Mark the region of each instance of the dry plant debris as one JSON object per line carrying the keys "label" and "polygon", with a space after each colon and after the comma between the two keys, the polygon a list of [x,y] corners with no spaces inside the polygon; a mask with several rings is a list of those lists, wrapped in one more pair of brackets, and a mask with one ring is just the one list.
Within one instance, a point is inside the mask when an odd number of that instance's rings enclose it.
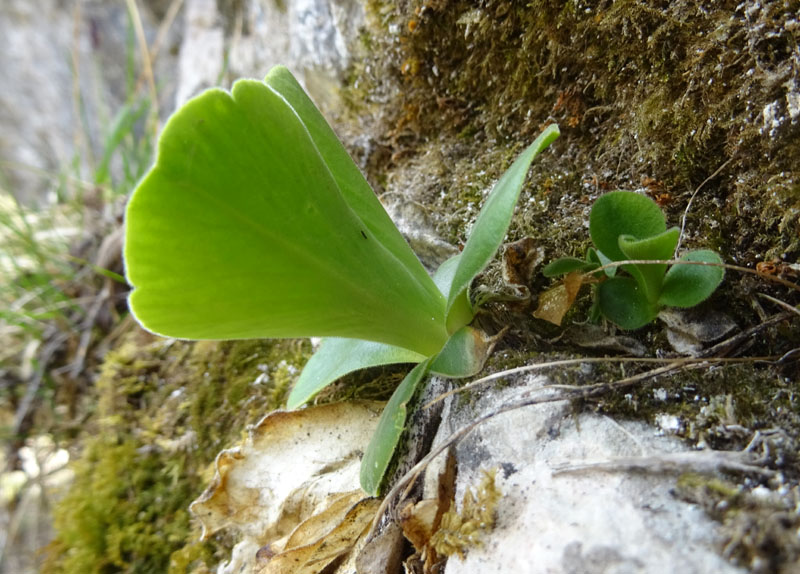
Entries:
{"label": "dry plant debris", "polygon": [[379,402],[356,401],[330,404],[291,412],[277,411],[269,414],[250,430],[248,437],[240,447],[223,451],[217,456],[215,480],[190,508],[202,523],[204,539],[224,528],[235,530],[239,540],[230,561],[221,571],[265,574],[318,572],[340,560],[351,550],[371,523],[379,501],[367,497],[359,488],[358,476],[362,450],[372,435],[380,413]]}

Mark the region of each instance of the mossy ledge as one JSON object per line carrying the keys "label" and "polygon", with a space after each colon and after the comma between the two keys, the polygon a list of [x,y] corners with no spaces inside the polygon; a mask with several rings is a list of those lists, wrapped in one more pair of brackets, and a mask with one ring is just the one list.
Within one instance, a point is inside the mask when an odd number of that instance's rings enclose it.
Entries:
{"label": "mossy ledge", "polygon": [[73,467],[76,476],[68,494],[55,508],[54,519],[57,536],[47,548],[43,574],[123,572],[134,573],[205,571],[225,558],[230,549],[223,535],[201,544],[199,527],[190,520],[188,505],[205,487],[213,475],[213,461],[220,450],[238,444],[246,428],[282,403],[288,386],[304,364],[311,350],[308,341],[191,342],[160,339],[135,327],[107,357],[95,387],[97,408],[84,427],[80,455]]}

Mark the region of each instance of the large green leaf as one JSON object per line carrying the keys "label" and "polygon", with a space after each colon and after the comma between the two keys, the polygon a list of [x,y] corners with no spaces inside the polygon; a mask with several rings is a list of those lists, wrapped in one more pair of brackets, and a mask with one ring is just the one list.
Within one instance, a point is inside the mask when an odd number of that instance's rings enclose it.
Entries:
{"label": "large green leaf", "polygon": [[[709,297],[720,284],[724,276],[724,268],[715,266],[689,265],[675,264],[667,273],[662,288],[661,296],[659,303],[666,306],[687,307],[695,306]],[[684,254],[680,259],[686,261],[693,261],[719,264],[723,263],[718,254],[710,250],[699,250]]]}
{"label": "large green leaf", "polygon": [[419,364],[405,377],[388,402],[380,418],[375,432],[364,454],[361,465],[360,476],[361,487],[369,495],[376,496],[405,426],[408,412],[408,402],[412,399],[419,383],[427,372],[429,360]]}
{"label": "large green leaf", "polygon": [[410,266],[376,214],[365,208],[366,199],[355,208],[348,203],[355,194],[340,187],[356,177],[343,165],[351,159],[327,151],[330,166],[287,98],[260,81],[244,80],[235,83],[231,93],[213,89],[188,102],[168,122],[160,139],[156,164],[133,194],[128,206],[125,255],[129,282],[135,287],[130,300],[132,311],[145,327],[163,335],[197,339],[334,336],[372,340],[406,348],[427,356],[439,351],[447,338],[444,319],[445,299],[419,265]]}
{"label": "large green leaf", "polygon": [[666,229],[665,217],[657,204],[645,196],[633,192],[615,191],[603,195],[596,200],[590,212],[590,236],[596,248],[612,261],[620,261],[627,258],[618,245],[618,236],[629,235],[639,239],[644,239],[663,233]]}
{"label": "large green leaf", "polygon": [[287,408],[292,409],[299,407],[328,385],[346,374],[365,368],[398,363],[418,363],[425,360],[425,356],[413,351],[376,342],[353,339],[325,338],[317,351],[309,360],[293,388],[287,400]]}
{"label": "large green leaf", "polygon": [[490,261],[501,244],[509,225],[522,187],[533,159],[553,142],[560,134],[558,126],[554,124],[547,127],[531,145],[522,152],[496,184],[482,208],[462,251],[447,300],[447,311],[449,315],[455,303],[465,292],[476,275],[481,272]]}
{"label": "large green leaf", "polygon": [[631,277],[615,277],[607,279],[597,287],[597,303],[602,314],[611,321],[624,329],[637,329],[647,324],[656,318],[659,307],[648,300],[639,284]]}
{"label": "large green leaf", "polygon": [[[357,213],[369,231],[395,255],[408,269],[414,269],[416,274],[427,274],[420,262],[386,212],[370,186],[348,154],[341,142],[315,105],[294,77],[285,66],[274,66],[265,78],[265,82],[287,102],[307,129],[320,155],[327,165],[348,205]],[[432,283],[423,281],[423,286],[427,289],[434,289]]]}

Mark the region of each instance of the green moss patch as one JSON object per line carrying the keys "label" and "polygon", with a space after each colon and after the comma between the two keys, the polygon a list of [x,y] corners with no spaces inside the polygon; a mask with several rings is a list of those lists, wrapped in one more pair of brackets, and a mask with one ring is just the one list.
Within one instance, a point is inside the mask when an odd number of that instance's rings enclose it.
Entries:
{"label": "green moss patch", "polygon": [[211,477],[211,466],[218,452],[239,442],[245,428],[281,404],[288,386],[306,361],[311,345],[303,341],[188,342],[158,339],[137,329],[124,338],[119,347],[108,355],[96,385],[97,409],[85,424],[82,450],[73,466],[75,481],[66,496],[53,511],[57,535],[48,548],[44,574],[117,572],[136,573],[203,571],[226,556],[226,540],[216,537],[205,543],[198,542],[200,531],[188,513],[188,505],[203,491]]}

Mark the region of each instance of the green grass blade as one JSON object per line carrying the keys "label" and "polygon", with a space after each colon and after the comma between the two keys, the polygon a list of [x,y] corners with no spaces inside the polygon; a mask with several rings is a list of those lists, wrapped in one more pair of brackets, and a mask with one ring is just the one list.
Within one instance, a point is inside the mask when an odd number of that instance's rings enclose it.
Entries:
{"label": "green grass blade", "polygon": [[379,343],[354,339],[328,338],[322,341],[321,346],[309,360],[291,391],[287,401],[287,408],[294,409],[304,404],[328,385],[347,374],[365,368],[398,363],[418,363],[425,360],[425,356],[410,350]]}
{"label": "green grass blade", "polygon": [[168,336],[197,339],[333,336],[371,340],[410,349],[427,356],[439,351],[447,338],[444,319],[444,299],[430,280],[427,288],[418,271],[402,265],[349,205],[305,127],[283,97],[258,80],[237,81],[231,93],[213,89],[188,102],[167,122],[159,142],[156,164],[135,191],[127,208],[125,257],[128,281],[135,287],[129,302],[135,315],[147,329]]}
{"label": "green grass blade", "polygon": [[554,124],[547,127],[531,145],[522,152],[497,183],[487,199],[478,216],[462,252],[447,299],[447,312],[449,313],[454,304],[468,287],[476,275],[482,271],[492,258],[501,244],[512,218],[514,209],[531,163],[536,156],[550,145],[560,134],[558,126]]}
{"label": "green grass blade", "polygon": [[364,454],[361,465],[360,480],[362,489],[371,496],[377,496],[382,482],[405,426],[408,412],[407,404],[413,397],[418,385],[427,372],[429,360],[418,365],[405,377],[388,402],[381,416],[374,434]]}

